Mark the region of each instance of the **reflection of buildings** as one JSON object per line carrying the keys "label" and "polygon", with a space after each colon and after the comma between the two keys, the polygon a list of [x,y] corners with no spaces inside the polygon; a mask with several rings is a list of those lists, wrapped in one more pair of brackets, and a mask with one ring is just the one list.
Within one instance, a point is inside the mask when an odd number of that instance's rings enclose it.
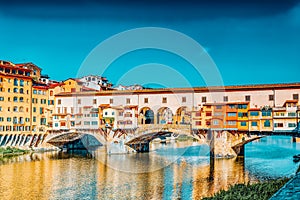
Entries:
{"label": "reflection of buildings", "polygon": [[210,165],[201,167],[194,171],[193,191],[193,199],[200,199],[204,197],[210,196],[219,191],[223,189],[228,189],[232,185],[239,183],[246,183],[250,181],[249,177],[247,173],[245,173],[244,164],[243,160],[229,159],[219,159],[221,160],[215,159],[216,160],[211,159]]}

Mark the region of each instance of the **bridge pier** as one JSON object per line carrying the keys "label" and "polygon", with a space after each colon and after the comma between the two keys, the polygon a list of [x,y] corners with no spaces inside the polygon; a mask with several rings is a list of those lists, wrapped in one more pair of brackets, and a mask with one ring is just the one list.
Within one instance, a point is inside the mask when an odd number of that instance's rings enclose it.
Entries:
{"label": "bridge pier", "polygon": [[261,136],[257,136],[253,135],[251,136],[245,132],[236,132],[224,130],[209,130],[207,139],[210,147],[210,156],[214,158],[231,158],[239,156],[244,156],[245,152],[245,147],[244,145],[254,140],[261,138]]}
{"label": "bridge pier", "polygon": [[229,138],[231,137],[227,134],[231,134],[230,133],[226,131],[216,130],[209,130],[208,133],[208,138],[210,149],[210,157],[215,158],[232,158],[237,156],[237,155],[233,149],[231,147],[231,141]]}

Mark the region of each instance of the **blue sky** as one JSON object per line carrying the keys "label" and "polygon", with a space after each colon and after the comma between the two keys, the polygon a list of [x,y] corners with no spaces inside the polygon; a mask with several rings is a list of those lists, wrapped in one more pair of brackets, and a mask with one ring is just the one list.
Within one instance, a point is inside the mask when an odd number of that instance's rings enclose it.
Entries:
{"label": "blue sky", "polygon": [[[56,0],[40,2],[33,0],[29,0],[26,4],[15,0],[10,3],[1,3],[0,10],[0,24],[2,28],[0,35],[0,59],[15,62],[32,62],[43,68],[43,73],[56,80],[62,80],[72,77],[76,77],[79,69],[86,56],[100,43],[106,39],[120,32],[135,28],[146,27],[162,27],[171,29],[181,32],[194,39],[204,47],[214,61],[219,70],[225,85],[271,83],[299,82],[300,62],[300,2],[296,0],[269,1],[247,0],[243,1],[231,0],[224,2],[220,0],[208,1],[202,0],[198,1],[190,0],[186,1],[148,0],[137,1],[105,0],[100,1],[88,0],[60,1]],[[131,84],[136,83],[172,87],[203,86],[205,82],[192,69],[189,63],[177,56],[168,52],[147,49],[129,53],[116,60],[103,75],[114,83]],[[187,80],[188,84],[181,80],[175,75],[162,68],[166,66],[175,69]],[[137,66],[145,66],[152,69],[144,77],[140,71],[132,71]],[[96,62],[94,67],[107,67]],[[126,72],[131,70],[132,74],[126,76]],[[167,76],[157,76],[163,73]],[[154,63],[152,68],[150,63]]]}

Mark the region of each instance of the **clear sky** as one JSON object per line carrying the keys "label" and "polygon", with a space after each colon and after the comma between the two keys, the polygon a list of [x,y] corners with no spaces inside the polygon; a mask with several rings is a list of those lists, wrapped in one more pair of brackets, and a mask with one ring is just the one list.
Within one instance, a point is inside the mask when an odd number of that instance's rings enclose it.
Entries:
{"label": "clear sky", "polygon": [[[48,74],[52,79],[61,80],[76,76],[79,69],[86,56],[101,42],[117,33],[134,28],[147,27],[162,27],[172,29],[183,33],[194,39],[204,47],[216,64],[220,72],[225,85],[271,83],[300,82],[300,1],[296,0],[230,0],[226,1],[218,0],[191,0],[183,1],[175,0],[171,1],[163,0],[135,0],[131,1],[113,0],[75,0],[71,1],[47,0],[42,3],[36,0],[22,1],[13,0],[8,3],[1,2],[0,11],[0,23],[1,27],[0,40],[0,59],[15,62],[32,62],[41,67],[44,74]],[[188,69],[190,64],[176,55],[166,52],[148,49],[143,51],[135,51],[121,57],[103,74],[114,84],[150,83],[170,87],[186,87],[185,83],[172,76],[157,76],[160,72],[168,75],[168,71],[159,70],[161,66],[167,66],[184,71],[186,77],[192,86],[201,86],[205,84],[198,76],[193,76],[193,71]],[[139,65],[150,67],[149,63],[156,63],[152,71],[144,75],[139,71],[124,77],[125,72]],[[151,81],[151,77],[163,79],[162,83]]]}

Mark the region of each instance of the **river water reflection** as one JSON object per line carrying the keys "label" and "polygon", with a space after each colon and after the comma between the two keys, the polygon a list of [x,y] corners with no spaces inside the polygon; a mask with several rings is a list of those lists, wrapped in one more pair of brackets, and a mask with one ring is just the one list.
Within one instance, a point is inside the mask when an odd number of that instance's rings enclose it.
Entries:
{"label": "river water reflection", "polygon": [[208,196],[222,189],[227,189],[230,184],[253,182],[266,179],[292,175],[297,170],[297,165],[292,160],[292,155],[300,152],[300,143],[292,143],[291,137],[279,136],[272,136],[255,141],[246,145],[246,159],[210,160],[208,146],[195,143],[177,143],[164,145],[158,144],[152,145],[152,153],[124,155],[105,155],[103,147],[92,153],[81,151],[70,153],[54,152],[38,153],[10,158],[0,158],[0,199],[199,199],[204,196]]}

